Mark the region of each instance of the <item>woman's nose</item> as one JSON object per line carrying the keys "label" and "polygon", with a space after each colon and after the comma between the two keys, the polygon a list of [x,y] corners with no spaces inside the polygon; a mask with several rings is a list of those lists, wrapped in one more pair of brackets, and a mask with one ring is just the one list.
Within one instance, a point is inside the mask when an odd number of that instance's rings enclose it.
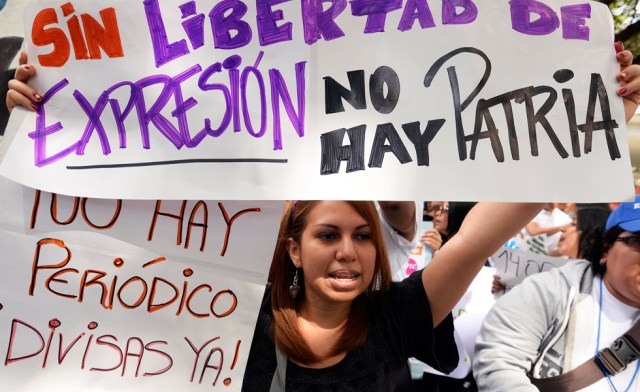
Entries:
{"label": "woman's nose", "polygon": [[338,250],[336,256],[337,260],[341,261],[350,262],[356,260],[356,253],[353,241],[350,237],[344,237],[340,242]]}

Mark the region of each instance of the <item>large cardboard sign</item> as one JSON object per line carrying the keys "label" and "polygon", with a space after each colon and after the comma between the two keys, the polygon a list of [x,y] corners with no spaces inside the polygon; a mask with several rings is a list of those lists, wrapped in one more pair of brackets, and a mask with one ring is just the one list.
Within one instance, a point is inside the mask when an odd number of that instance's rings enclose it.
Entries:
{"label": "large cardboard sign", "polygon": [[67,197],[31,190],[3,180],[0,184],[4,200],[0,205],[0,262],[3,272],[0,276],[0,375],[3,388],[18,391],[46,390],[51,391],[89,390],[148,391],[167,390],[240,391],[259,306],[261,302],[283,202],[227,202],[203,201],[186,203],[183,219],[180,214],[181,202],[173,202],[178,211],[169,211],[168,204],[161,203],[163,211],[156,210],[160,201],[101,200]]}
{"label": "large cardboard sign", "polygon": [[605,5],[589,2],[519,0],[369,1],[245,1],[107,0],[37,3],[24,16],[30,58],[39,72],[33,83],[44,96],[38,110],[23,121],[0,168],[1,174],[31,187],[61,194],[91,197],[137,199],[333,199],[536,200],[610,201],[632,196],[633,192],[623,110],[617,89],[611,17]]}

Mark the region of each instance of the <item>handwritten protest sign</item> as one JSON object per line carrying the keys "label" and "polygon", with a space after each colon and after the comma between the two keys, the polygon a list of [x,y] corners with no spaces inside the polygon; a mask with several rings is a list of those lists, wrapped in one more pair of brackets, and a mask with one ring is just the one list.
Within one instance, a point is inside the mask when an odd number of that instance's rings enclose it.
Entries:
{"label": "handwritten protest sign", "polygon": [[[53,195],[24,188],[5,180],[0,182],[0,189],[6,198],[0,206],[0,245],[3,250],[0,279],[0,351],[5,362],[0,368],[3,387],[13,390],[100,390],[143,391],[172,389],[239,391],[261,300],[283,202],[205,202],[213,206],[208,221],[200,214],[204,206],[186,209],[183,231],[178,226],[178,214],[159,215],[155,209],[159,202],[80,199]],[[227,210],[228,219],[221,219],[222,205]],[[239,215],[236,209],[252,212]],[[26,233],[15,230],[22,226]],[[183,241],[176,245],[176,236]]]}
{"label": "handwritten protest sign", "polygon": [[283,203],[252,201],[147,201],[75,198],[31,190],[26,192],[31,200],[28,223],[29,229],[42,232],[55,231],[96,231],[164,255],[170,255],[198,260],[249,278],[254,277],[263,283],[266,278],[265,264],[270,261],[277,228],[274,224],[281,212]]}
{"label": "handwritten protest sign", "polygon": [[515,0],[375,1],[285,2],[224,0],[216,3],[196,1],[121,0],[42,3],[28,10],[25,20],[30,59],[39,71],[32,83],[45,95],[37,113],[26,117],[3,161],[0,173],[25,185],[57,193],[93,197],[136,199],[328,199],[539,200],[608,201],[630,197],[633,192],[623,110],[616,88],[611,16],[605,5],[589,2]]}
{"label": "handwritten protest sign", "polygon": [[492,258],[496,266],[496,274],[500,277],[500,281],[507,286],[507,290],[518,284],[527,277],[534,274],[550,270],[566,263],[568,259],[557,257],[553,257],[531,252],[511,248],[503,247],[494,254]]}

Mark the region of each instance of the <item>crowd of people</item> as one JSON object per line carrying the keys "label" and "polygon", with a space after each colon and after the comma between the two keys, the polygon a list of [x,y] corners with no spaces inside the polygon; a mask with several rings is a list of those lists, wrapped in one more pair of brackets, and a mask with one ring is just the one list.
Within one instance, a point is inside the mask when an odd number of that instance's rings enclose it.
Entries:
{"label": "crowd of people", "polygon": [[[640,317],[640,197],[635,202],[623,203],[612,212],[604,205],[557,206],[549,203],[476,203],[449,201],[289,201],[285,206],[267,284],[256,326],[243,383],[244,391],[428,391],[481,390],[485,391],[640,390],[638,378],[640,340],[634,332],[627,332]],[[481,269],[500,246],[515,238],[530,251],[568,258],[564,266],[531,276],[502,296],[487,314],[477,339],[472,372],[458,381],[415,373],[407,363],[411,357],[446,375],[459,364],[451,312]],[[640,66],[631,64],[632,54],[616,43],[616,55],[621,67],[616,77],[621,84],[618,94],[623,98],[628,121],[640,102]],[[27,83],[36,71],[24,56],[9,85],[6,104],[10,112],[16,105],[35,111],[42,96]],[[420,243],[431,250],[432,259],[410,275],[407,265],[411,250]],[[420,222],[425,218],[433,220],[433,228],[422,232]],[[574,376],[586,364],[592,377]],[[492,290],[500,289],[497,281]]]}
{"label": "crowd of people", "polygon": [[[640,229],[640,196],[633,202],[624,203],[612,212],[603,206],[577,206],[576,223],[565,229],[558,250],[570,258],[564,264],[545,273],[535,274],[526,279],[498,300],[487,315],[477,339],[473,367],[473,373],[481,390],[625,391],[638,390],[638,338],[626,335],[640,316],[640,238],[637,234]],[[587,371],[582,373],[578,369],[584,364]]]}
{"label": "crowd of people", "polygon": [[[413,370],[410,391],[507,391],[516,390],[571,391],[638,390],[640,383],[637,379],[640,339],[626,332],[640,319],[640,202],[639,195],[634,202],[624,203],[614,209],[607,203],[544,203],[536,216],[515,235],[521,251],[563,258],[567,263],[549,272],[533,275],[498,301],[490,310],[477,337],[472,370],[465,377],[446,377],[437,372],[421,374]],[[423,203],[423,219],[433,221],[433,228],[421,234],[416,229],[414,238],[405,235],[403,244],[420,242],[437,255],[444,244],[455,236],[464,220],[476,203],[462,202],[433,201]],[[574,381],[557,380],[559,374],[567,374],[584,363],[597,364],[589,369],[596,379],[586,378],[583,372],[569,377]],[[505,287],[495,280],[491,292],[504,291]],[[386,222],[385,214],[380,214],[381,221]],[[398,260],[399,248],[393,251]],[[387,223],[386,227],[392,230],[394,226]],[[484,264],[490,266],[490,258]]]}

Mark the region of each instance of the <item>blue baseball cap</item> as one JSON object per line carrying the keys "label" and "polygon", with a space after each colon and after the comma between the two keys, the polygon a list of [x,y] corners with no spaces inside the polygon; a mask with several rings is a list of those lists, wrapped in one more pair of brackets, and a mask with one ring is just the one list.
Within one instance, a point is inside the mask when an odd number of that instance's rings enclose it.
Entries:
{"label": "blue baseball cap", "polygon": [[634,202],[626,202],[619,205],[610,215],[607,221],[606,230],[608,230],[615,226],[619,226],[624,230],[630,232],[640,232],[640,195],[636,195]]}

